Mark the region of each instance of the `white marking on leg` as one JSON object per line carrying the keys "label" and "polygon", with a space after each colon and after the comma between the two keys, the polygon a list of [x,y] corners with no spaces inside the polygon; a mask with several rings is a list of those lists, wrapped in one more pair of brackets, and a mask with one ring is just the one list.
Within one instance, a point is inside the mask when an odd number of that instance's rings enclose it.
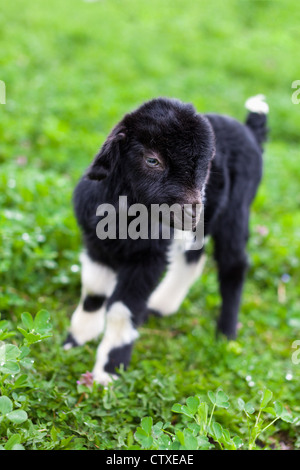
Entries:
{"label": "white marking on leg", "polygon": [[[74,312],[72,316],[71,321],[70,331],[72,335],[78,344],[81,345],[89,341],[98,337],[102,333],[104,329],[105,319],[105,306],[103,306],[99,309],[93,312],[86,312],[83,307],[83,300],[81,300],[80,303]],[[67,345],[65,345],[65,349],[68,349]]]}
{"label": "white marking on leg", "polygon": [[105,332],[102,340],[97,350],[96,362],[93,370],[93,374],[95,381],[104,385],[113,380],[116,376],[105,371],[104,369],[109,359],[109,353],[114,349],[130,344],[139,337],[138,332],[134,327],[131,320],[131,311],[121,302],[114,302],[107,312]]}
{"label": "white marking on leg", "polygon": [[164,316],[171,315],[177,311],[187,294],[192,285],[201,274],[203,270],[206,258],[204,254],[203,254],[198,262],[187,263],[184,252],[175,249],[173,252],[173,258],[170,263],[169,268],[164,278],[155,290],[150,297],[148,304],[148,308],[159,311]]}
{"label": "white marking on leg", "polygon": [[82,285],[85,289],[85,293],[89,294],[104,295],[107,297],[109,297],[113,291],[116,283],[116,273],[109,267],[94,261],[89,257],[87,253],[83,252],[80,257],[82,265],[81,277]]}

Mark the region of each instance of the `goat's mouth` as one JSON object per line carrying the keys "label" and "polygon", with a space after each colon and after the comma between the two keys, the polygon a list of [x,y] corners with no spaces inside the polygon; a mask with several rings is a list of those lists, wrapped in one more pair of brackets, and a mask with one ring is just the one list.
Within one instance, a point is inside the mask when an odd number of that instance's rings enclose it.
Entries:
{"label": "goat's mouth", "polygon": [[168,225],[168,224],[173,228],[182,231],[194,231],[199,223],[201,216],[201,208],[194,213],[192,213],[188,210],[183,210],[171,212],[167,218],[162,217],[162,222]]}
{"label": "goat's mouth", "polygon": [[200,220],[202,208],[202,204],[198,203],[193,203],[195,204],[185,204],[183,207],[183,218],[185,222],[186,220],[188,225],[190,222],[193,226],[194,229]]}

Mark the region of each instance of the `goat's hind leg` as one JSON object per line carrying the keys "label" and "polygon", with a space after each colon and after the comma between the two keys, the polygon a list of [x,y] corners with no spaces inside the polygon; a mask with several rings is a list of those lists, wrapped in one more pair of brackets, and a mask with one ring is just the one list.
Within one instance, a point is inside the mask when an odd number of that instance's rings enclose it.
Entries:
{"label": "goat's hind leg", "polygon": [[213,236],[215,243],[215,256],[218,266],[220,290],[222,298],[222,306],[220,316],[218,322],[218,331],[232,339],[236,337],[238,317],[243,287],[247,270],[248,264],[246,249],[246,245],[248,237],[248,214],[245,210],[243,214],[233,210],[224,215],[220,223],[219,232]]}

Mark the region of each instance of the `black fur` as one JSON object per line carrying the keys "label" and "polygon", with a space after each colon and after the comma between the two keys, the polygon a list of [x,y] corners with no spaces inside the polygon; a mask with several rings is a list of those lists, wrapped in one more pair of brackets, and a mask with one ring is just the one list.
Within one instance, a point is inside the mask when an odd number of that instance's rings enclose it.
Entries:
{"label": "black fur", "polygon": [[101,308],[106,298],[104,297],[106,296],[96,295],[92,295],[88,294],[84,299],[83,304],[83,309],[87,312],[92,312],[96,311]]}
{"label": "black fur", "polygon": [[133,344],[131,343],[123,346],[112,349],[109,354],[108,361],[104,368],[106,372],[113,374],[115,374],[117,368],[122,364],[126,367],[129,363],[131,356],[131,355]]}
{"label": "black fur", "polygon": [[[117,272],[117,284],[107,303],[107,310],[116,301],[122,301],[131,311],[133,325],[138,326],[145,320],[147,311],[147,300],[157,284],[167,264],[167,254],[170,241],[161,239],[113,240],[99,240],[96,235],[96,226],[99,221],[95,211],[100,204],[109,203],[117,206],[119,195],[127,196],[129,205],[138,202],[150,208],[151,204],[188,204],[205,203],[205,235],[211,235],[215,245],[215,256],[218,267],[222,305],[218,329],[230,338],[235,337],[238,311],[247,264],[245,249],[248,235],[249,209],[262,175],[262,144],[266,137],[266,116],[252,112],[248,114],[246,125],[226,116],[208,114],[204,115],[198,114],[192,105],[169,99],[159,98],[146,103],[132,113],[127,114],[113,130],[76,188],[74,195],[75,212],[83,233],[84,245],[91,260],[107,265]],[[105,369],[111,372],[122,363],[126,366],[130,360],[131,344],[112,351]],[[158,168],[149,168],[145,162],[146,155],[158,156],[162,165]],[[198,260],[203,250],[186,252],[186,262],[192,263]]]}
{"label": "black fur", "polygon": [[71,345],[69,346],[71,347],[75,347],[79,346],[78,342],[75,339],[72,334],[73,333],[68,333],[67,337],[64,343],[65,344]]}

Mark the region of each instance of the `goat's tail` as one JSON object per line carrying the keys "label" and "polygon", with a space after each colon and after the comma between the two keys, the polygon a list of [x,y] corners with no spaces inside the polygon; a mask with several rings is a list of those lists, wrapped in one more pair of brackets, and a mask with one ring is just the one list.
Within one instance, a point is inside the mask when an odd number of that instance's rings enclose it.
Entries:
{"label": "goat's tail", "polygon": [[254,135],[257,141],[260,146],[266,141],[268,133],[267,122],[267,115],[269,111],[269,107],[265,100],[265,96],[261,94],[248,98],[245,104],[246,109],[249,111],[245,124],[250,128]]}

